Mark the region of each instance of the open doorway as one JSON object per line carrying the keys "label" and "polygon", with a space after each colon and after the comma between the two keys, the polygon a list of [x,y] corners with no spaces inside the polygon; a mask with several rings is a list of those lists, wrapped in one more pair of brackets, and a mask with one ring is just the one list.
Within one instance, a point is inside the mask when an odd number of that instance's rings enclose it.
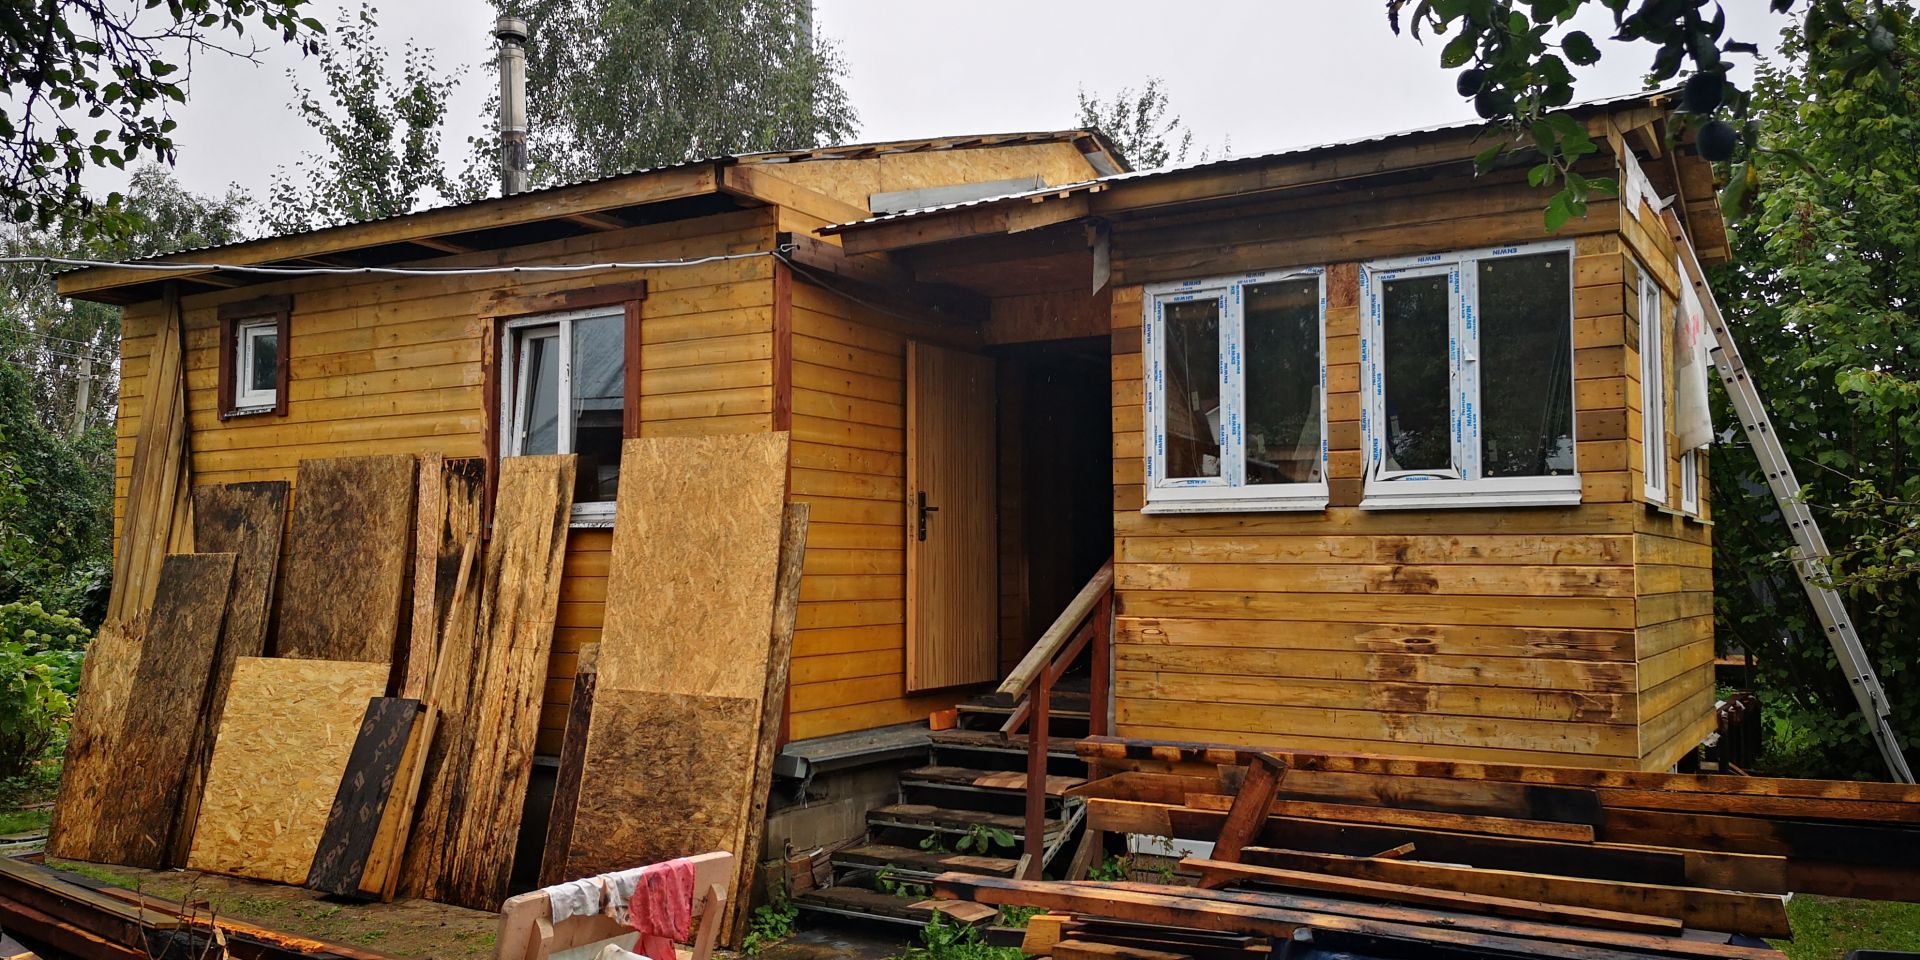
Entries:
{"label": "open doorway", "polygon": [[1012,344],[995,349],[999,374],[998,451],[1001,658],[1003,671],[1012,667],[1112,553],[1113,541],[1110,349],[1108,337]]}

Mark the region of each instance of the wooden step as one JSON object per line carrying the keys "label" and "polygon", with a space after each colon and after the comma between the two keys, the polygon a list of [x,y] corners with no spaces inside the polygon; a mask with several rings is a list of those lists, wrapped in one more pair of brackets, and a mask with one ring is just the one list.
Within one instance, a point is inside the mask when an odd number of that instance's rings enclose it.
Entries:
{"label": "wooden step", "polygon": [[968,926],[990,923],[998,917],[998,911],[991,907],[963,901],[905,898],[866,888],[841,886],[807,891],[791,901],[800,909],[849,917],[924,926],[937,910],[952,920]]}
{"label": "wooden step", "polygon": [[[929,740],[935,747],[946,746],[958,748],[1025,754],[1029,748],[1026,734],[1008,735],[995,731],[951,729],[931,733]],[[1051,757],[1076,758],[1073,738],[1050,738],[1047,751]]]}
{"label": "wooden step", "polygon": [[[868,812],[869,825],[879,827],[898,827],[951,834],[964,834],[981,825],[1005,830],[1013,835],[1017,844],[1024,840],[1025,820],[1019,815],[990,813],[983,811],[946,808],[925,804],[900,803],[876,808]],[[1044,820],[1045,840],[1055,839],[1062,826],[1058,819]]]}
{"label": "wooden step", "polygon": [[1016,859],[934,851],[884,844],[867,844],[836,851],[830,858],[835,865],[868,869],[891,867],[900,872],[930,876],[945,872],[959,872],[1011,877],[1019,863]]}
{"label": "wooden step", "polygon": [[[907,770],[899,778],[905,783],[977,788],[1025,794],[1028,777],[1024,771],[984,770],[962,767],[934,765]],[[1061,797],[1067,790],[1085,783],[1085,778],[1049,774],[1045,779],[1045,793],[1051,797]]]}
{"label": "wooden step", "polygon": [[[1049,715],[1054,718],[1086,720],[1090,718],[1090,699],[1088,695],[1056,692],[1050,700]],[[982,699],[959,704],[957,708],[960,713],[1003,716],[1010,716],[1018,707],[1018,703],[996,702],[996,700]],[[1008,698],[998,697],[999,702]]]}

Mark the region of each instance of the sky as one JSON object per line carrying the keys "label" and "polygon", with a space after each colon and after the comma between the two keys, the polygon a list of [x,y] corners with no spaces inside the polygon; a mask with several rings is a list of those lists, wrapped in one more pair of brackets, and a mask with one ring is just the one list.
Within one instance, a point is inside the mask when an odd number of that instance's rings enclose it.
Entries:
{"label": "sky", "polygon": [[[816,33],[838,44],[863,141],[1074,127],[1078,90],[1106,96],[1158,76],[1171,97],[1172,109],[1195,132],[1194,148],[1241,156],[1469,119],[1472,107],[1455,94],[1453,72],[1438,68],[1439,45],[1390,32],[1380,0],[1189,0],[1180,4],[1139,0],[973,0],[961,4],[903,0],[817,0]],[[235,183],[258,199],[265,196],[274,174],[320,144],[294,111],[294,74],[316,84],[317,64],[283,48],[272,48],[255,63],[209,56],[193,64],[187,105],[176,109],[179,178],[196,192],[215,192]],[[451,105],[447,145],[456,152],[493,121],[479,115],[494,76],[483,64],[491,55],[492,7],[483,0],[388,0],[380,8],[382,41],[397,54],[409,42],[430,50],[444,70],[466,69]],[[1578,72],[1577,100],[1638,91],[1653,48],[1602,40],[1603,60]],[[1729,35],[1773,49],[1786,18],[1767,12],[1767,0],[1725,0]],[[1591,3],[1576,23],[1598,39],[1611,33],[1610,13]],[[313,15],[331,24],[359,0],[313,0]],[[110,173],[88,179],[96,189],[116,189],[125,180]]]}

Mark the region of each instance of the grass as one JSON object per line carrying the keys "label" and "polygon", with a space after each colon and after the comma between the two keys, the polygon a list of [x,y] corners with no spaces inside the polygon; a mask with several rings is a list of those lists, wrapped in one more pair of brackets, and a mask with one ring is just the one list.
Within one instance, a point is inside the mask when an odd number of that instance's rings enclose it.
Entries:
{"label": "grass", "polygon": [[16,834],[21,834],[45,831],[51,819],[51,809],[31,809],[29,810],[0,810],[0,837]]}
{"label": "grass", "polygon": [[1795,940],[1774,942],[1791,960],[1840,960],[1849,950],[1862,949],[1920,951],[1920,904],[1855,900],[1799,895],[1789,901],[1788,910]]}

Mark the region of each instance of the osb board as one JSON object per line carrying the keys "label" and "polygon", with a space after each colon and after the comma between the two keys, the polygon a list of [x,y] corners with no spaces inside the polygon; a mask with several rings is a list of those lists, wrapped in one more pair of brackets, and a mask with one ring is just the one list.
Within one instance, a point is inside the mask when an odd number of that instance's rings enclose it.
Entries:
{"label": "osb board", "polygon": [[296,659],[241,658],[235,666],[227,709],[218,734],[188,864],[190,868],[297,885],[303,884],[370,699],[383,695],[388,675],[387,664]]}
{"label": "osb board", "polygon": [[192,493],[194,537],[197,551],[235,553],[235,566],[209,688],[205,718],[196,737],[182,797],[181,829],[174,840],[170,861],[182,863],[191,843],[191,825],[197,821],[197,807],[235,660],[243,656],[260,656],[264,651],[271,601],[274,594],[285,527],[289,486],[282,480],[195,487]]}
{"label": "osb board", "polygon": [[608,583],[600,682],[605,687],[759,700],[764,694],[787,473],[788,435],[784,432],[725,436],[640,438],[624,441],[622,475],[642,479],[620,486]]}
{"label": "osb board", "polygon": [[178,823],[187,769],[201,725],[207,721],[203,711],[235,563],[234,553],[169,555],[163,560],[138,666],[111,759],[119,782],[107,796],[96,831],[96,848],[108,862],[145,867],[170,865],[171,840],[186,828]]}
{"label": "osb board", "polygon": [[95,847],[96,826],[107,796],[119,786],[120,776],[111,757],[132,690],[143,644],[143,625],[110,620],[102,625],[83,659],[79,684],[46,851],[54,857],[93,861],[102,859]]}
{"label": "osb board", "polygon": [[576,471],[574,456],[512,457],[502,460],[478,612],[480,641],[468,663],[448,663],[446,668],[470,682],[462,741],[443,740],[444,762],[462,767],[446,797],[452,804],[442,835],[434,898],[476,909],[496,909],[506,897],[537,739],[539,714],[554,631]]}
{"label": "osb board", "polygon": [[392,663],[406,578],[414,498],[415,461],[411,454],[302,461],[298,469],[275,653],[283,657]]}
{"label": "osb board", "polygon": [[758,699],[610,690],[602,685],[596,693],[566,875],[580,877],[699,853],[730,849],[740,835],[748,774],[741,759],[753,756],[760,723]]}

